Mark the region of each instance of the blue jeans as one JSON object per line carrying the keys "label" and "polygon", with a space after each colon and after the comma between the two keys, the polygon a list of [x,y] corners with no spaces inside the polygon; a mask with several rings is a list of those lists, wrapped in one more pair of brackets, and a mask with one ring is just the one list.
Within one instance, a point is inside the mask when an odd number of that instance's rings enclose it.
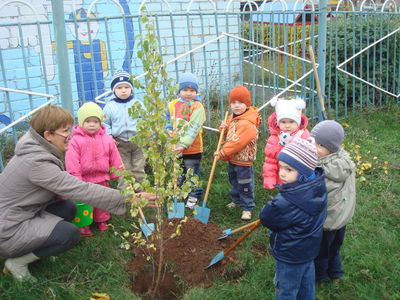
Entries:
{"label": "blue jeans", "polygon": [[230,193],[233,199],[233,203],[240,204],[242,210],[248,211],[252,211],[255,205],[254,202],[254,175],[252,166],[241,166],[229,163],[228,176],[229,174],[229,180],[232,186],[232,188]]}
{"label": "blue jeans", "polygon": [[340,248],[343,242],[345,236],[346,226],[340,228],[342,229],[331,231],[323,231],[323,239],[322,239],[319,253],[317,257],[314,261],[315,265],[316,276],[316,282],[320,282],[327,281],[329,278],[334,279],[339,278],[343,276],[344,272],[341,265]]}
{"label": "blue jeans", "polygon": [[315,300],[315,275],[314,262],[312,261],[300,264],[291,264],[279,261],[276,261],[275,277],[274,280],[276,300]]}
{"label": "blue jeans", "polygon": [[[198,176],[200,180],[200,159],[187,159],[183,158],[181,167],[183,168],[183,173],[180,177],[179,180],[179,184],[180,186],[183,182],[186,174],[189,169],[193,169],[193,174]],[[199,200],[201,199],[203,192],[203,188],[201,187],[194,187],[190,193],[189,192],[189,196],[197,198]]]}

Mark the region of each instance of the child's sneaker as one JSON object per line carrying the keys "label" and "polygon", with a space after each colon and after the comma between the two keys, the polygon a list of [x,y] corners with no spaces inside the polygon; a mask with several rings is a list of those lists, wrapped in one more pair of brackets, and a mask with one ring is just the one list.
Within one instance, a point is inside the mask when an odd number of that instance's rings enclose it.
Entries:
{"label": "child's sneaker", "polygon": [[99,222],[97,225],[98,230],[100,231],[104,231],[108,230],[108,226],[106,222]]}
{"label": "child's sneaker", "polygon": [[195,206],[198,200],[196,197],[189,196],[185,206],[186,207],[190,209],[194,209]]}
{"label": "child's sneaker", "polygon": [[80,232],[80,235],[85,237],[89,237],[93,236],[93,234],[89,226],[84,226],[86,227],[81,227],[79,228]]}
{"label": "child's sneaker", "polygon": [[241,220],[251,220],[252,216],[252,212],[250,211],[243,211],[242,213]]}
{"label": "child's sneaker", "polygon": [[230,209],[236,208],[237,207],[236,203],[232,202],[226,205],[226,207]]}

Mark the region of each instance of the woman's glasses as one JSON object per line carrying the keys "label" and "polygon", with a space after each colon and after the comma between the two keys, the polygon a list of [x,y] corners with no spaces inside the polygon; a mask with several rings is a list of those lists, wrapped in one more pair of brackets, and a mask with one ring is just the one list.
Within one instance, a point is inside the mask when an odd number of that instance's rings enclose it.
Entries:
{"label": "woman's glasses", "polygon": [[55,134],[64,138],[66,142],[67,141],[70,140],[72,136],[72,131],[70,131],[72,130],[68,131],[67,135],[62,134],[55,131],[52,133]]}

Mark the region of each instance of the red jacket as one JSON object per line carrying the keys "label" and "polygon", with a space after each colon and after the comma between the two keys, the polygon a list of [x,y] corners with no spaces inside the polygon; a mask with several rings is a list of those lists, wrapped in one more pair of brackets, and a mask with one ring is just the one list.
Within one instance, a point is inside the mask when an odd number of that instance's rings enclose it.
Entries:
{"label": "red jacket", "polygon": [[[265,161],[263,166],[264,188],[269,189],[274,189],[276,184],[282,184],[278,174],[279,168],[277,158],[278,153],[285,147],[279,144],[279,134],[281,130],[278,126],[276,115],[275,111],[268,119],[269,128],[270,132],[270,136],[267,141],[264,152],[265,152]],[[291,133],[291,136],[297,136],[304,139],[308,139],[310,135],[309,131],[307,130],[308,120],[306,116],[303,113],[301,116],[301,122],[299,128],[295,132]]]}
{"label": "red jacket", "polygon": [[247,111],[240,115],[233,118],[232,114],[227,121],[228,128],[225,140],[220,151],[221,160],[229,162],[236,165],[247,166],[251,166],[256,157],[257,144],[258,138],[258,127],[260,123],[260,116],[256,107],[250,107]]}

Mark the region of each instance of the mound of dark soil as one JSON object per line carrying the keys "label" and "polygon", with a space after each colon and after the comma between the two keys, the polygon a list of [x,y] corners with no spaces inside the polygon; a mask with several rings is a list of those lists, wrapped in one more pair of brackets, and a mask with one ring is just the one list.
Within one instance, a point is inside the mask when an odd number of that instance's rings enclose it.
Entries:
{"label": "mound of dark soil", "polygon": [[[211,286],[214,276],[219,274],[224,275],[225,269],[229,262],[236,259],[235,254],[231,252],[229,257],[225,258],[210,268],[205,269],[209,264],[212,258],[220,252],[228,248],[235,240],[231,237],[221,240],[216,239],[222,235],[221,229],[216,225],[211,223],[205,224],[194,218],[188,218],[187,222],[182,224],[181,235],[173,238],[170,237],[174,232],[181,219],[172,219],[163,221],[164,239],[164,263],[163,270],[165,270],[157,295],[151,295],[151,299],[175,299],[182,291],[182,284],[179,284],[180,281],[191,287],[197,286],[206,287]],[[146,294],[150,300],[149,291],[152,289],[153,281],[158,264],[160,253],[160,248],[156,240],[154,241],[157,251],[149,250],[144,247],[134,248],[133,253],[134,259],[128,264],[127,269],[128,273],[132,275],[133,280],[132,287],[135,292],[145,298]],[[148,261],[148,255],[152,257]]]}

